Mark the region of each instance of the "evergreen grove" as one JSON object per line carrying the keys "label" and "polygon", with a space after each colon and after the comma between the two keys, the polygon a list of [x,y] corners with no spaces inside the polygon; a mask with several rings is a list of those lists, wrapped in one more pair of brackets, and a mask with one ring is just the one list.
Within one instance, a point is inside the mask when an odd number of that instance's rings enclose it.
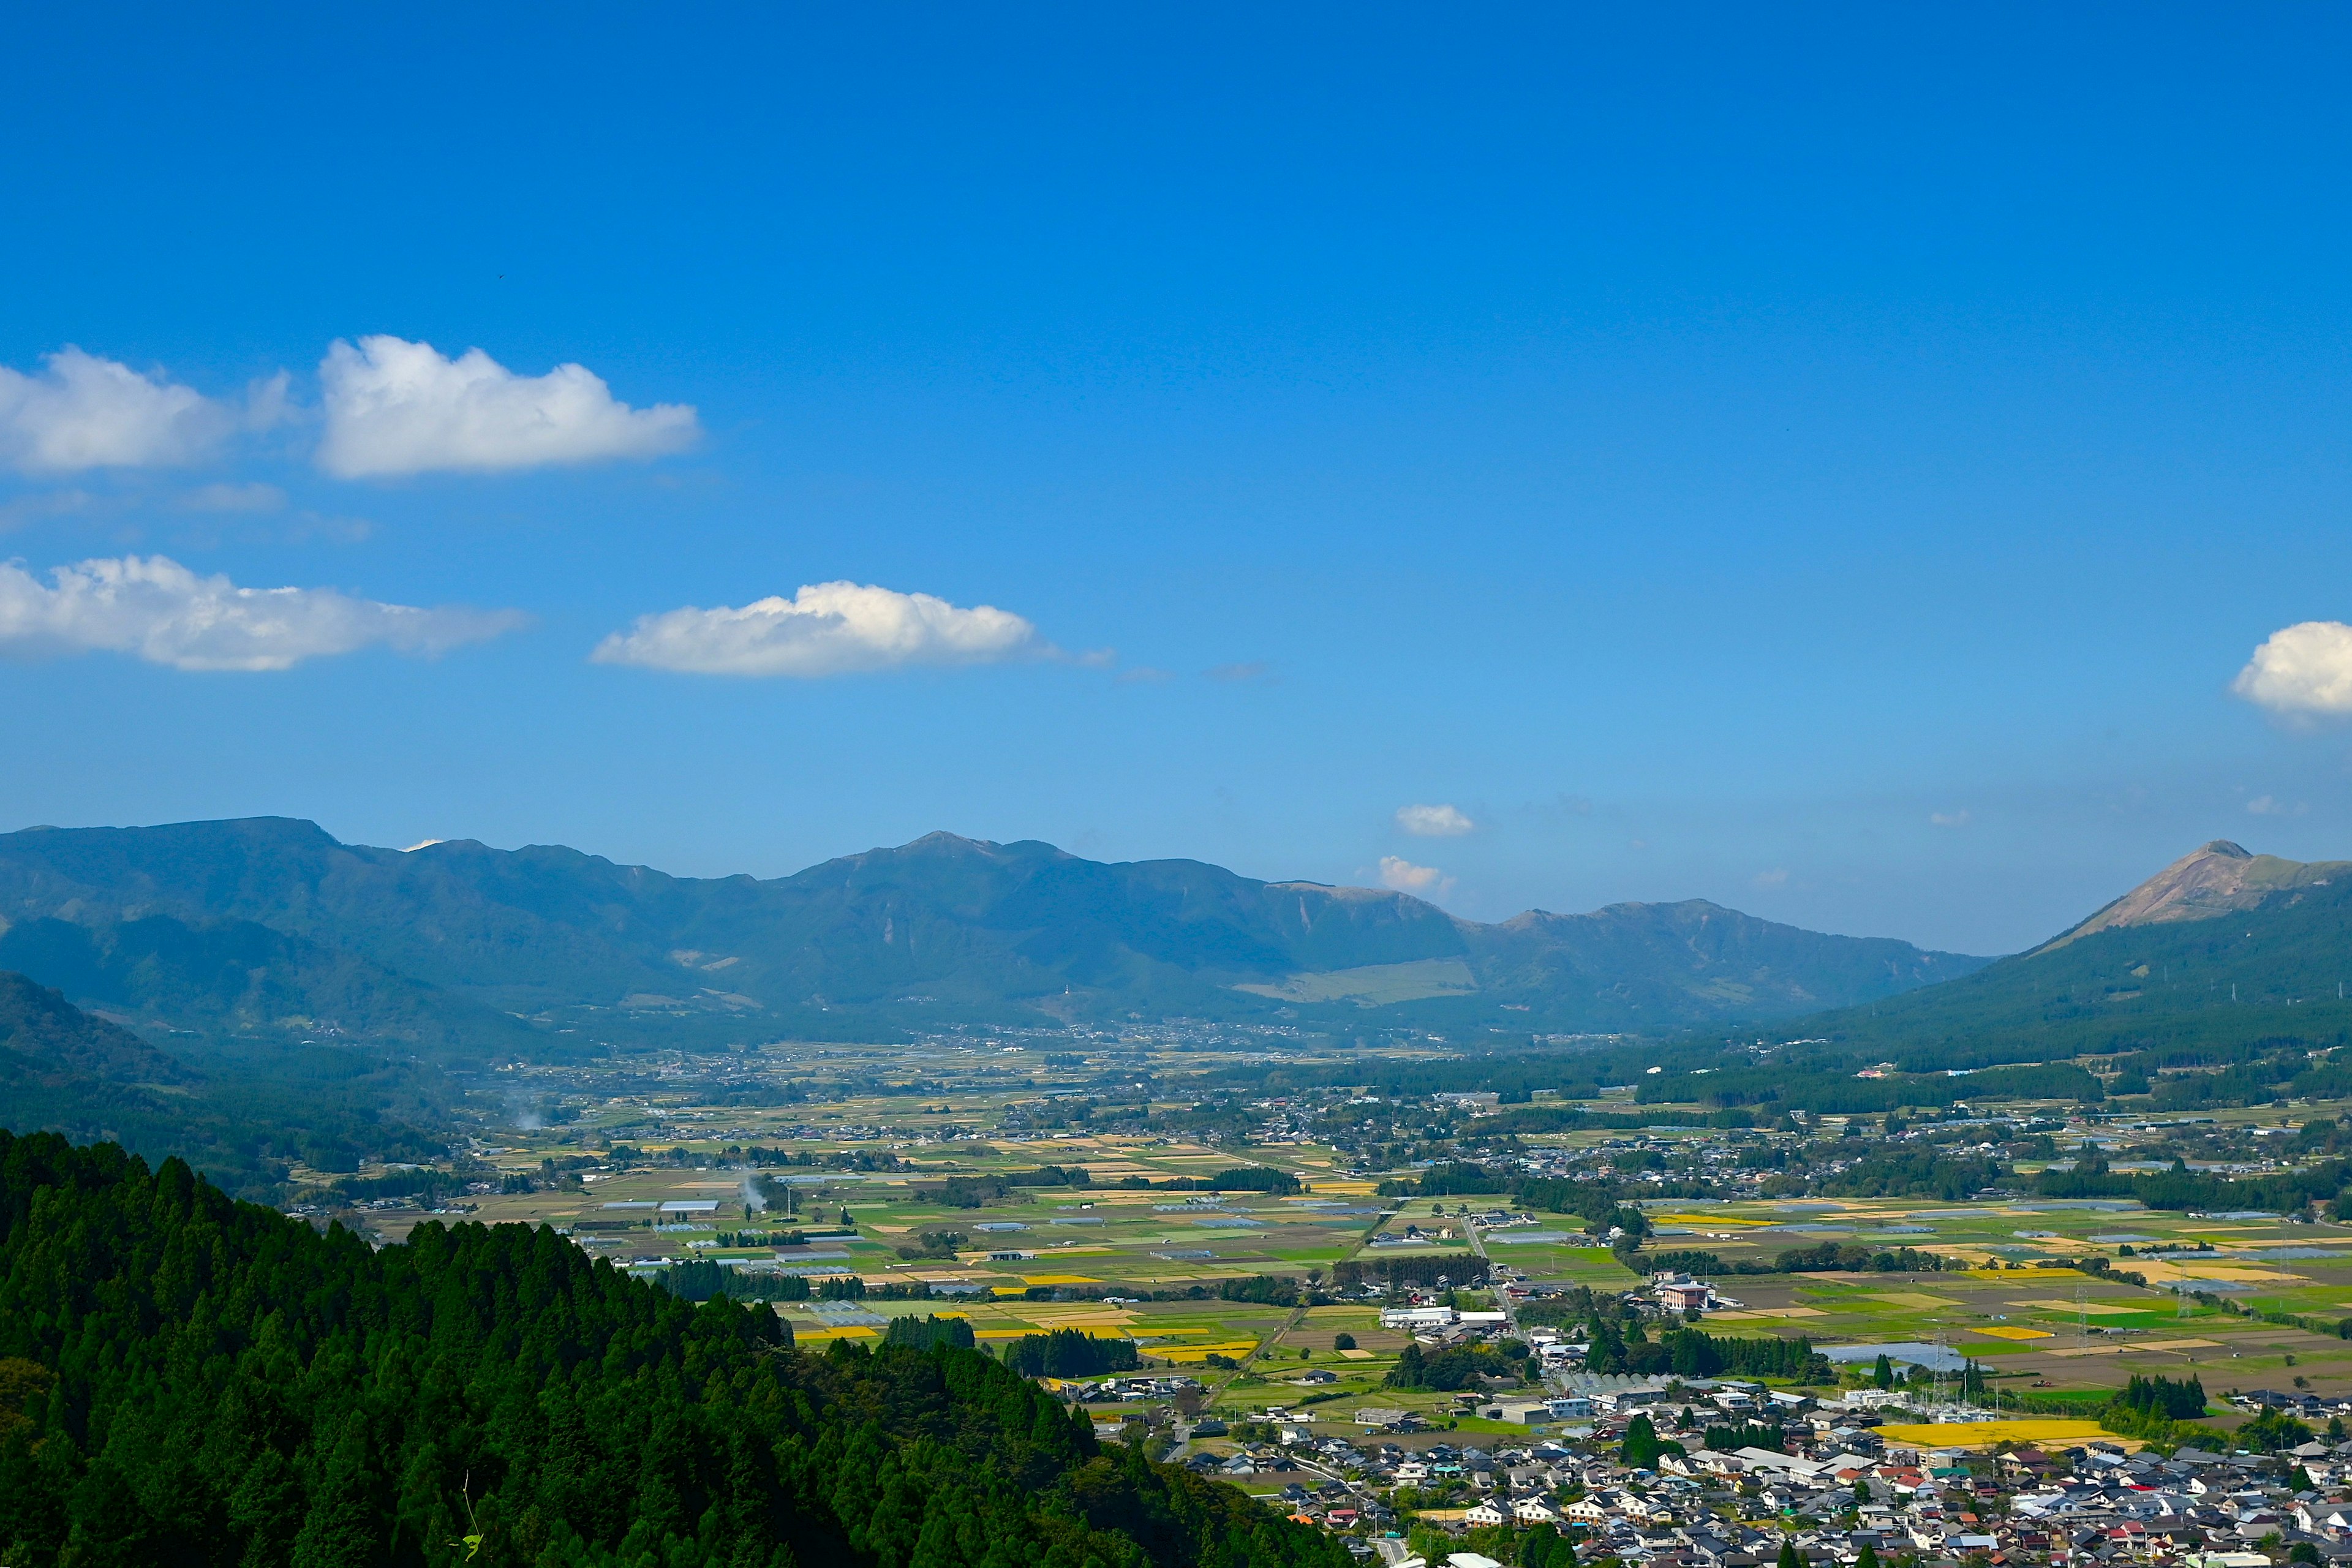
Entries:
{"label": "evergreen grove", "polygon": [[698,1305],[626,1277],[542,1227],[424,1225],[406,1244],[373,1252],[359,1237],[233,1201],[173,1160],[153,1171],[115,1148],[0,1132],[0,1561],[310,1568],[645,1564],[668,1568],[940,1568],[966,1563],[997,1568],[1342,1568],[1340,1547],[1224,1488],[1109,1443],[1015,1372],[933,1330],[931,1345],[793,1351],[770,1308],[718,1298]]}
{"label": "evergreen grove", "polygon": [[1837,1374],[1826,1358],[1814,1352],[1808,1338],[1735,1338],[1712,1336],[1694,1328],[1667,1329],[1653,1342],[1639,1320],[1629,1320],[1623,1324],[1597,1313],[1588,1330],[1591,1346],[1586,1367],[1595,1373],[1711,1377],[1725,1373],[1759,1378],[1785,1378],[1800,1382],[1834,1384]]}

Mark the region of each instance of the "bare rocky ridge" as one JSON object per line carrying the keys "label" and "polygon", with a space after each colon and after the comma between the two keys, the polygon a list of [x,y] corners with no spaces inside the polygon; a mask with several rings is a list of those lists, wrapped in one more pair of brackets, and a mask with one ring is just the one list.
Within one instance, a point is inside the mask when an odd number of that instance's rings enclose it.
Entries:
{"label": "bare rocky ridge", "polygon": [[2352,873],[2352,862],[2297,862],[2273,856],[2252,854],[2233,841],[2216,839],[2176,861],[2036,952],[2049,952],[2104,930],[2205,920],[2255,908],[2277,893],[2301,888],[2326,887]]}

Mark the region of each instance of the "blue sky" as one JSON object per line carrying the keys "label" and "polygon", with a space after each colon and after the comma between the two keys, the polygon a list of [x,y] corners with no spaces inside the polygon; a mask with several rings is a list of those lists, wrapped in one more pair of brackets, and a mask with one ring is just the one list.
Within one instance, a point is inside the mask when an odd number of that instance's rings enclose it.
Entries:
{"label": "blue sky", "polygon": [[1603,10],[922,11],[287,8],[89,8],[16,16],[0,62],[0,696],[18,742],[0,752],[0,825],[298,814],[354,841],[560,842],[685,873],[777,872],[939,827],[1117,858],[1196,856],[1255,875],[1417,886],[1466,916],[1698,896],[1807,925],[1992,952],[2047,935],[2207,837],[2306,858],[2352,856],[2352,533],[2347,516],[2346,17],[2319,8],[2023,7]]}

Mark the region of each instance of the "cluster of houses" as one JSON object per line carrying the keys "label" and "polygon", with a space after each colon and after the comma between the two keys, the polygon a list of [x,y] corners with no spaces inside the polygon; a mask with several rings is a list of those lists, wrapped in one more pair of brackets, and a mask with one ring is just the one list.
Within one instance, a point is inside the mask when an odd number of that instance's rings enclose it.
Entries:
{"label": "cluster of houses", "polygon": [[[2285,1455],[2224,1454],[2184,1447],[2169,1458],[2105,1440],[2051,1452],[2025,1447],[1996,1453],[1885,1443],[1874,1428],[1878,1390],[1818,1407],[1753,1385],[1689,1383],[1579,1398],[1594,1422],[1586,1432],[1489,1449],[1442,1441],[1413,1450],[1372,1427],[1355,1439],[1319,1436],[1301,1423],[1227,1458],[1196,1455],[1189,1463],[1234,1479],[1277,1474],[1286,1479],[1276,1502],[1293,1516],[1348,1535],[1352,1550],[1403,1568],[1403,1504],[1450,1529],[1549,1524],[1580,1537],[1579,1561],[1608,1557],[1656,1568],[1772,1568],[1786,1542],[1812,1568],[1854,1563],[1866,1545],[1880,1558],[2080,1567],[2106,1563],[2180,1563],[2185,1568],[2268,1568],[2294,1560],[2352,1568],[2352,1445],[2308,1444]],[[1698,1429],[1727,1417],[1777,1421],[1789,1449],[1704,1447]],[[1654,1468],[1632,1468],[1617,1458],[1624,1429],[1640,1414],[1686,1451],[1662,1455]],[[1458,1553],[1453,1568],[1477,1568]]]}
{"label": "cluster of houses", "polygon": [[1108,1377],[1097,1381],[1045,1378],[1038,1380],[1045,1388],[1081,1404],[1172,1400],[1187,1390],[1202,1390],[1201,1380],[1183,1374],[1154,1373]]}

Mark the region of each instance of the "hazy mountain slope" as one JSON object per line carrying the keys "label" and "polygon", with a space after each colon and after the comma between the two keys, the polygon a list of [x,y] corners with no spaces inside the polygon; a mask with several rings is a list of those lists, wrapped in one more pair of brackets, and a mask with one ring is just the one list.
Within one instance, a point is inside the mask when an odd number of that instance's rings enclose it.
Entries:
{"label": "hazy mountain slope", "polygon": [[1831,1001],[1874,1000],[1964,975],[1981,966],[1985,960],[1919,950],[1901,941],[1831,936],[1751,917],[1703,900],[1668,904],[1619,904],[1580,916],[1529,912],[1493,926],[1473,928],[1475,963],[1484,991],[1498,1000],[1573,1002],[1589,1018],[1615,1020],[1600,1027],[1653,1028],[1695,1016],[1767,1016],[1801,1013]]}
{"label": "hazy mountain slope", "polygon": [[363,1037],[437,1047],[523,1034],[517,1023],[472,1001],[447,995],[352,953],[244,920],[188,921],[154,913],[117,922],[84,924],[53,917],[22,920],[0,931],[0,966],[37,974],[83,1003],[125,1016],[137,1027],[193,1030],[209,1037],[339,1039]]}
{"label": "hazy mountain slope", "polygon": [[1871,1005],[1802,1020],[1799,1026],[1929,1068],[1980,1059],[2050,1059],[2090,1050],[2241,1043],[2283,1036],[2334,1045],[2352,1027],[2352,1003],[2338,1001],[2339,985],[2352,992],[2352,863],[2300,863],[2251,855],[2234,844],[2218,840],[2184,858],[2050,942],[1952,982]]}
{"label": "hazy mountain slope", "polygon": [[188,1063],[160,1050],[130,1031],[76,1009],[59,994],[15,973],[0,973],[0,1125],[17,1131],[50,1131],[79,1138],[108,1138],[147,1152],[204,1153],[217,1147],[213,1130],[198,1128],[209,1112],[200,1095],[202,1078]]}
{"label": "hazy mountain slope", "polygon": [[[1401,892],[1252,879],[1195,860],[1096,863],[1038,842],[995,844],[943,834],[822,864],[785,879],[681,879],[550,846],[507,852],[460,841],[404,852],[340,844],[309,823],[253,819],[137,829],[37,830],[0,837],[0,916],[33,929],[10,940],[89,997],[178,1017],[330,1019],[381,1035],[440,1026],[481,1038],[494,1025],[456,1016],[457,1004],[533,1016],[616,1041],[688,1026],[736,1037],[976,1016],[1238,1016],[1327,1011],[1559,1028],[1662,1028],[1701,1020],[1772,1016],[1882,995],[1966,971],[1981,962],[1886,941],[1819,935],[1705,904],[1620,905],[1582,917],[1531,913],[1494,927],[1461,921]],[[300,944],[266,960],[258,927]]]}
{"label": "hazy mountain slope", "polygon": [[37,984],[21,973],[0,972],[0,1082],[11,1098],[37,1089],[83,1084],[184,1086],[199,1076],[184,1062],[155,1047],[136,1034],[71,1006],[58,992]]}
{"label": "hazy mountain slope", "polygon": [[299,1160],[323,1170],[356,1170],[362,1157],[417,1159],[440,1152],[441,1139],[419,1128],[441,1123],[446,1089],[438,1077],[370,1052],[343,1049],[282,1050],[260,1064],[227,1058],[197,1063],[160,1048],[130,1030],[76,1008],[59,993],[20,973],[0,972],[0,1126],[16,1132],[54,1131],[74,1138],[111,1140],[151,1158],[182,1156],[236,1191],[264,1191],[283,1177],[288,1163]]}

